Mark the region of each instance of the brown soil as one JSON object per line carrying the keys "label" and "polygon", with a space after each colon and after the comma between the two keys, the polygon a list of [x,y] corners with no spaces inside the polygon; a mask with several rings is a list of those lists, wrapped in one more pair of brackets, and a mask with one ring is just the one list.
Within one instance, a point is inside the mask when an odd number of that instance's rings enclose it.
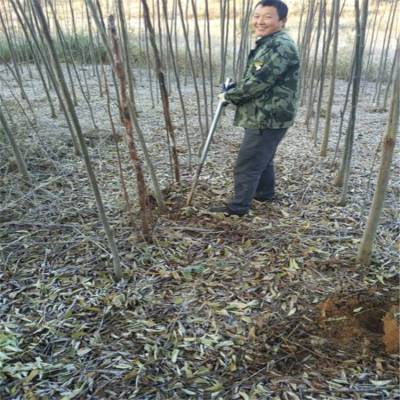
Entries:
{"label": "brown soil", "polygon": [[399,319],[400,307],[399,305],[393,305],[383,318],[384,335],[383,340],[385,348],[388,353],[397,353],[400,351],[399,346],[400,341],[399,337],[400,329]]}
{"label": "brown soil", "polygon": [[347,295],[341,293],[330,296],[320,304],[320,310],[319,325],[328,339],[340,347],[359,346],[363,352],[370,350],[384,350],[389,353],[394,353],[399,351],[399,322],[396,318],[396,313],[398,316],[399,307],[390,296],[375,292],[370,291]]}

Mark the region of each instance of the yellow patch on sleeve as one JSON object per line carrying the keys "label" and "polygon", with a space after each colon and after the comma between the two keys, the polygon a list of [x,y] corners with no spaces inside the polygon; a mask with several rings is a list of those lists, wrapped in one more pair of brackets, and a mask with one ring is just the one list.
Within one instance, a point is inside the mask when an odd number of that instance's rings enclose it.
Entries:
{"label": "yellow patch on sleeve", "polygon": [[262,67],[264,64],[264,62],[262,61],[256,61],[254,62],[255,70],[258,71],[262,68]]}

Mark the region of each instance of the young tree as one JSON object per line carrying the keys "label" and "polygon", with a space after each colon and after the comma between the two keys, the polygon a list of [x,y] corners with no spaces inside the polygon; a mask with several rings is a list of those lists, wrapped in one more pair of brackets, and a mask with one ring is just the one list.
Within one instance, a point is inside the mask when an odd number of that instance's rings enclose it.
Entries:
{"label": "young tree", "polygon": [[[132,78],[130,74],[131,70],[129,61],[128,44],[127,40],[123,40],[123,49],[126,56],[124,57],[125,69],[127,72],[128,87],[129,93],[128,110],[140,144],[149,173],[151,178],[153,193],[159,208],[161,209],[165,208],[157,176],[145,141],[144,136],[137,117],[137,113],[135,103],[135,98],[133,90]],[[104,24],[103,23],[101,9],[98,2],[95,4],[93,0],[85,0],[89,7],[99,32],[100,32],[100,36],[107,53],[108,58],[115,68],[115,64],[113,54],[107,36]],[[120,111],[123,109],[120,99],[119,93],[117,92],[117,98]],[[117,91],[118,90],[118,85],[116,81],[115,72],[112,76],[114,81],[114,85]],[[123,35],[125,35],[124,23],[122,22],[121,26]],[[122,120],[124,116],[121,111],[120,115]]]}
{"label": "young tree", "polygon": [[396,72],[393,87],[392,99],[390,107],[388,123],[386,133],[383,139],[382,150],[381,163],[375,191],[367,223],[358,251],[357,261],[363,264],[369,264],[370,262],[373,244],[375,238],[379,220],[383,208],[385,191],[387,187],[390,175],[390,169],[392,161],[396,138],[399,125],[399,113],[400,109],[399,104],[400,82],[400,62],[399,39],[397,43],[396,60]]}
{"label": "young tree", "polygon": [[169,25],[168,18],[167,0],[162,0],[162,4],[163,14],[166,30],[168,46],[169,53],[171,54],[172,63],[175,80],[180,102],[182,114],[187,145],[188,152],[189,168],[191,165],[191,159],[192,155],[190,139],[188,131],[187,113],[186,111],[181,85],[176,57],[176,53],[173,46],[171,30]]}
{"label": "young tree", "polygon": [[354,63],[353,86],[350,119],[346,135],[345,147],[341,167],[336,182],[339,183],[343,182],[342,194],[338,204],[345,205],[349,182],[350,170],[353,149],[355,124],[356,118],[362,69],[365,34],[365,30],[368,12],[368,0],[363,0],[361,16],[360,17],[359,1],[355,0],[356,22],[356,48],[353,61]]}
{"label": "young tree", "polygon": [[170,111],[168,93],[165,84],[165,80],[161,62],[160,54],[156,44],[155,33],[153,26],[151,22],[149,9],[146,0],[142,0],[145,22],[146,20],[146,27],[149,33],[149,37],[153,50],[155,62],[155,67],[159,85],[160,92],[162,100],[164,118],[167,134],[168,144],[172,153],[173,169],[176,183],[180,183],[180,168],[177,150],[175,132],[172,123]]}
{"label": "young tree", "polygon": [[151,235],[150,228],[150,211],[147,202],[147,189],[144,177],[141,161],[140,161],[133,136],[133,131],[132,116],[129,109],[128,102],[127,89],[126,72],[121,58],[121,54],[116,32],[114,18],[111,14],[109,17],[109,26],[111,34],[115,56],[114,67],[119,80],[120,80],[120,95],[123,119],[122,121],[125,127],[127,141],[129,150],[129,154],[135,169],[139,201],[143,235],[146,240],[150,240]]}
{"label": "young tree", "polygon": [[34,8],[43,31],[44,37],[48,46],[57,78],[66,103],[68,113],[69,113],[77,135],[90,182],[93,190],[99,214],[100,219],[103,225],[108,241],[113,258],[114,275],[117,280],[121,279],[122,275],[122,272],[118,250],[106,215],[101,195],[90,159],[85,140],[74,106],[58,57],[53,40],[52,40],[46,18],[44,14],[39,0],[32,0]]}
{"label": "young tree", "polygon": [[0,131],[4,132],[12,148],[14,154],[18,169],[23,178],[28,182],[30,181],[30,176],[26,167],[24,159],[17,143],[8,124],[5,116],[0,105]]}
{"label": "young tree", "polygon": [[333,32],[332,64],[330,80],[329,98],[328,98],[326,115],[325,122],[324,132],[320,150],[320,156],[326,156],[329,138],[331,121],[333,101],[334,100],[336,79],[337,58],[337,54],[339,33],[339,24],[340,4],[340,0],[333,0],[333,17],[334,21]]}

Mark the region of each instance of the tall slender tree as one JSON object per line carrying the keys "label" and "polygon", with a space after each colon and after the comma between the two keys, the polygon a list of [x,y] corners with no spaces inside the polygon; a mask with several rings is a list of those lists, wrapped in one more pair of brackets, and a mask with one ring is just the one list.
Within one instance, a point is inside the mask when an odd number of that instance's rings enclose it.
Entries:
{"label": "tall slender tree", "polygon": [[357,260],[364,265],[370,263],[374,240],[376,236],[379,221],[383,208],[385,193],[390,177],[390,172],[397,134],[399,126],[399,117],[400,107],[399,103],[400,83],[400,53],[399,49],[400,45],[398,39],[397,44],[396,59],[395,64],[397,64],[393,87],[392,99],[390,107],[388,123],[386,133],[383,139],[381,161],[377,182],[367,223],[358,251]]}
{"label": "tall slender tree", "polygon": [[133,135],[132,115],[128,106],[129,100],[127,93],[127,88],[126,71],[121,57],[121,53],[117,36],[114,17],[111,15],[109,18],[109,27],[111,34],[115,56],[115,61],[114,66],[118,78],[120,82],[120,95],[121,99],[120,103],[123,108],[122,112],[129,152],[130,157],[134,166],[136,175],[137,190],[139,199],[141,220],[142,220],[142,229],[144,238],[149,241],[151,240],[150,211],[148,203],[148,199],[147,188],[142,167],[141,161],[139,157]]}
{"label": "tall slender tree", "polygon": [[346,205],[346,197],[348,192],[350,171],[354,140],[354,134],[360,85],[363,60],[363,56],[365,39],[365,31],[368,12],[368,0],[363,0],[361,13],[360,15],[359,1],[355,0],[356,35],[356,41],[354,59],[354,65],[353,86],[351,108],[350,119],[346,135],[345,147],[341,167],[337,179],[337,183],[343,183],[341,197],[339,201],[340,205]]}
{"label": "tall slender tree", "polygon": [[334,19],[333,28],[333,38],[332,59],[332,63],[330,79],[330,83],[329,94],[326,110],[325,124],[322,142],[321,144],[320,153],[321,156],[326,156],[330,131],[331,124],[332,110],[335,93],[336,76],[337,64],[337,55],[339,32],[339,22],[340,4],[340,0],[333,0],[333,21]]}
{"label": "tall slender tree", "polygon": [[119,280],[122,276],[122,272],[119,255],[112,231],[107,218],[101,195],[93,168],[91,162],[83,134],[74,106],[58,57],[54,43],[51,37],[47,21],[40,3],[40,0],[32,0],[34,8],[43,31],[43,35],[46,41],[52,58],[57,78],[66,102],[67,108],[73,122],[78,139],[89,178],[95,198],[99,214],[100,219],[103,225],[107,238],[113,258],[114,274],[115,279]]}
{"label": "tall slender tree", "polygon": [[2,110],[1,103],[0,106],[0,130],[3,131],[9,142],[11,146],[17,165],[18,170],[24,179],[28,182],[32,181],[31,180],[30,174],[29,174],[23,157],[19,147],[13,135],[12,131]]}
{"label": "tall slender tree", "polygon": [[180,167],[177,149],[176,140],[173,124],[172,123],[168,94],[165,83],[165,78],[163,73],[161,60],[155,38],[155,32],[151,22],[149,8],[146,0],[142,0],[144,16],[146,23],[146,28],[149,33],[149,37],[153,50],[155,62],[155,67],[159,85],[160,92],[162,99],[163,110],[165,125],[167,133],[168,144],[172,155],[172,165],[176,183],[180,183]]}

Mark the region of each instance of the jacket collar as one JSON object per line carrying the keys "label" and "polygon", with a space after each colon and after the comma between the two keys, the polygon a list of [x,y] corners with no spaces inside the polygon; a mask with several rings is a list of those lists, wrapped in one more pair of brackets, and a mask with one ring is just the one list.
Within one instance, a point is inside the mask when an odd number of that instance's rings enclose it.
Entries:
{"label": "jacket collar", "polygon": [[267,41],[268,39],[278,35],[283,31],[281,30],[280,30],[266,36],[257,37],[255,42],[256,46],[256,47]]}

